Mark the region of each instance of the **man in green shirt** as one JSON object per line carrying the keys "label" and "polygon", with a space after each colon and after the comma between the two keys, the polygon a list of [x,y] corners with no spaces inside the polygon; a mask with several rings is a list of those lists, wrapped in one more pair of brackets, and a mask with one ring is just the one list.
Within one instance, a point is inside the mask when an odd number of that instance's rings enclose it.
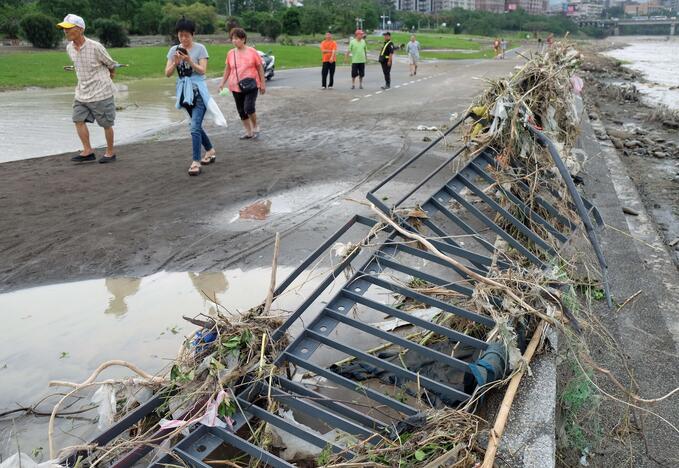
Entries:
{"label": "man in green shirt", "polygon": [[363,79],[365,75],[365,65],[367,61],[367,44],[364,38],[366,33],[359,29],[355,31],[355,37],[350,41],[349,48],[346,54],[347,58],[351,57],[351,70],[352,84],[351,89],[355,89],[355,81],[356,77],[359,77],[359,88],[363,90]]}

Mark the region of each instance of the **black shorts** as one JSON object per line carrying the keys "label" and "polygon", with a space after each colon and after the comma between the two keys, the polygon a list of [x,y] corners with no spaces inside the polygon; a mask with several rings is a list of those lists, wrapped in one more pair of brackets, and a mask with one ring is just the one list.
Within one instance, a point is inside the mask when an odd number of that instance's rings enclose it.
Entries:
{"label": "black shorts", "polygon": [[362,78],[365,76],[365,63],[352,63],[351,68],[351,77],[354,78],[358,76]]}

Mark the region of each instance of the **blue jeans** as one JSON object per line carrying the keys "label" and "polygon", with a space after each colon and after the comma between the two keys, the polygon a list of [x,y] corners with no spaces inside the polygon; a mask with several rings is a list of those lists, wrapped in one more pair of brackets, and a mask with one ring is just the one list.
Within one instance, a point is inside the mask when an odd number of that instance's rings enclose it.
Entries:
{"label": "blue jeans", "polygon": [[202,124],[206,111],[206,106],[201,97],[200,93],[195,93],[193,108],[188,111],[191,118],[190,126],[190,130],[192,141],[192,157],[193,161],[200,161],[201,157],[201,145],[208,151],[212,149],[213,147],[207,135],[203,129]]}

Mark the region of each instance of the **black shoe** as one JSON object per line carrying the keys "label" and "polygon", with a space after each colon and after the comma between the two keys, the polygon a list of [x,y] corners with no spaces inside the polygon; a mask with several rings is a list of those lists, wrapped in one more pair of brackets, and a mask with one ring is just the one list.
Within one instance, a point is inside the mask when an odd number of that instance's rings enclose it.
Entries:
{"label": "black shoe", "polygon": [[83,156],[82,155],[78,155],[71,158],[71,161],[76,162],[86,162],[95,161],[96,159],[95,153],[91,153],[91,154]]}
{"label": "black shoe", "polygon": [[384,86],[381,86],[381,88],[382,90],[386,90],[390,89],[390,86],[388,85]]}
{"label": "black shoe", "polygon": [[116,156],[115,154],[111,156],[103,156],[99,159],[98,163],[103,164],[113,162],[116,160]]}

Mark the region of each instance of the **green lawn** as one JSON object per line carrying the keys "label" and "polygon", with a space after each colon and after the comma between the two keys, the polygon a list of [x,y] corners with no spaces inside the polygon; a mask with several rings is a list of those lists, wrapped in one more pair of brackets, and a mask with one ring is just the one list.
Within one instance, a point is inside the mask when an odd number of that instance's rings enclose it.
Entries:
{"label": "green lawn", "polygon": [[[452,49],[479,50],[481,46],[480,42],[487,42],[491,39],[481,36],[459,35],[432,33],[416,33],[416,37],[423,49]],[[407,43],[410,39],[411,34],[403,32],[392,32],[392,41],[397,45]],[[371,36],[368,42],[382,42],[378,37]]]}
{"label": "green lawn", "polygon": [[[64,49],[59,51],[9,52],[0,54],[0,90],[19,89],[32,86],[45,87],[74,86],[76,82],[75,73],[63,71],[63,65],[70,65],[70,61]],[[492,39],[480,36],[460,35],[433,33],[421,33],[416,35],[423,49],[461,49],[471,52],[467,53],[456,51],[426,51],[421,53],[422,58],[459,59],[492,58],[493,54],[489,44]],[[119,68],[116,79],[122,81],[132,79],[162,77],[168,49],[166,46],[122,48],[109,49],[111,56],[120,63],[130,64],[128,68]],[[291,46],[263,43],[259,49],[276,55],[276,70],[306,67],[320,66],[320,53],[317,44],[305,46]],[[231,46],[223,45],[206,45],[211,58],[207,76],[219,76],[223,71],[225,56]],[[394,32],[392,39],[398,45],[409,41],[410,33]],[[382,40],[380,36],[370,36],[368,39],[370,51],[378,51]],[[344,54],[339,54],[338,65],[345,65]]]}
{"label": "green lawn", "polygon": [[[63,71],[63,65],[71,65],[65,50],[57,51],[19,52],[0,54],[0,90],[14,89],[32,86],[45,87],[74,86],[76,82],[75,73]],[[118,48],[109,49],[111,56],[120,63],[130,64],[128,68],[118,69],[117,80],[162,77],[169,47],[159,46],[152,47]],[[265,52],[270,52],[276,56],[276,69],[284,69],[316,66],[320,65],[320,53],[317,47],[305,46],[284,46],[265,43],[260,49]],[[222,45],[206,45],[210,56],[209,76],[219,76],[223,71],[226,54],[230,46]]]}

